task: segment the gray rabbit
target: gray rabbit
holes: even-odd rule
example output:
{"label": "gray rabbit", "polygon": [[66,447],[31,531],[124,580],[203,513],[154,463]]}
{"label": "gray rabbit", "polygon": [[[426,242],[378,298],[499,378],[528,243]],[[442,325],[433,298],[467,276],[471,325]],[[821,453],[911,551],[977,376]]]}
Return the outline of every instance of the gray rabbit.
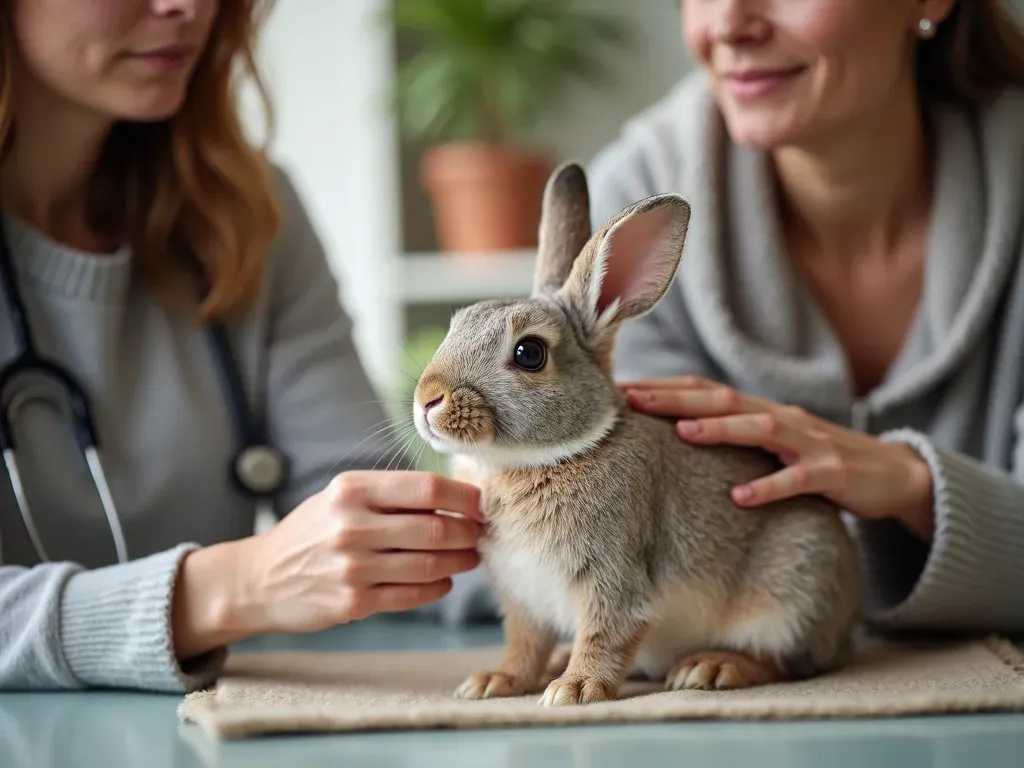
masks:
{"label": "gray rabbit", "polygon": [[[856,548],[836,508],[821,497],[794,498],[752,511],[734,505],[729,496],[731,486],[772,472],[780,466],[772,455],[752,448],[689,445],[676,435],[672,421],[639,413],[628,406],[612,378],[611,351],[619,324],[649,312],[663,297],[677,275],[690,218],[690,206],[679,194],[656,195],[624,209],[591,234],[587,180],[580,165],[566,162],[553,172],[544,194],[535,282],[529,299],[482,301],[455,313],[447,334],[417,383],[413,416],[419,434],[436,450],[450,455],[455,475],[481,487],[488,530],[481,545],[484,569],[504,623],[505,645],[500,665],[465,679],[454,694],[465,699],[540,693],[544,706],[613,700],[631,672],[662,681],[668,689],[723,689],[747,687],[820,674],[844,664],[859,615],[860,577]],[[553,655],[559,636],[573,637],[571,654]]]}

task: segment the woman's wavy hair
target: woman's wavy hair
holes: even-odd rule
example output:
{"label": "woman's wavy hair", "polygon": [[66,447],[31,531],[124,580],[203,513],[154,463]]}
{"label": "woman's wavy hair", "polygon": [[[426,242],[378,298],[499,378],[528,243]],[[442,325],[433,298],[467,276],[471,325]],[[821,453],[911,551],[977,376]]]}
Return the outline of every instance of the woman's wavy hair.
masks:
{"label": "woman's wavy hair", "polygon": [[926,98],[977,104],[991,100],[1008,88],[1024,88],[1024,31],[1003,0],[956,0],[950,13],[937,27],[935,37],[920,41],[917,52],[916,70],[921,94]]}
{"label": "woman's wavy hair", "polygon": [[[198,305],[198,320],[223,319],[244,310],[260,292],[266,252],[278,234],[281,220],[270,166],[263,148],[254,146],[246,135],[237,109],[244,77],[254,84],[264,111],[268,138],[273,132],[273,110],[256,61],[257,36],[274,0],[234,0],[221,3],[204,52],[196,66],[183,106],[169,120],[153,123],[119,122],[110,133],[94,176],[89,201],[90,218],[99,232],[128,242],[141,275],[157,296],[169,306]],[[12,105],[12,68],[14,47],[9,19],[4,18],[0,35],[3,75],[0,79],[0,152],[5,152],[16,138],[17,124]]]}

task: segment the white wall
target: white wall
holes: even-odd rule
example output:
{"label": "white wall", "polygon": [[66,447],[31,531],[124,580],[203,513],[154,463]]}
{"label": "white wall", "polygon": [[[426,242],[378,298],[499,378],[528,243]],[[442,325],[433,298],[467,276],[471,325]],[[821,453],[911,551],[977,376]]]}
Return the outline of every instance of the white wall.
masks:
{"label": "white wall", "polygon": [[571,156],[585,162],[618,132],[623,122],[661,97],[694,66],[682,40],[680,0],[584,0],[588,9],[627,18],[635,29],[636,38],[630,50],[610,50],[607,54],[608,65],[614,73],[611,88],[575,88],[532,132],[532,137],[563,158]]}
{"label": "white wall", "polygon": [[[356,322],[356,339],[370,374],[376,380],[391,378],[396,365],[393,343],[392,314],[380,310],[387,305],[392,269],[399,247],[397,160],[392,124],[382,98],[391,80],[392,54],[390,33],[377,21],[386,0],[286,0],[277,2],[265,32],[261,54],[268,88],[275,103],[276,135],[271,154],[289,172],[305,202],[343,289],[341,299]],[[264,136],[251,107],[246,112],[253,135]]]}

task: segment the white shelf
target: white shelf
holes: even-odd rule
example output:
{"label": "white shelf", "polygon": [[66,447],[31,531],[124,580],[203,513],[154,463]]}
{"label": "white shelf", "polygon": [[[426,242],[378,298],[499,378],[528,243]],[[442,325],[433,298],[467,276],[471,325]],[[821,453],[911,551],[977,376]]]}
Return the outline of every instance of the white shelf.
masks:
{"label": "white shelf", "polygon": [[527,296],[531,291],[535,261],[535,250],[485,253],[410,253],[401,257],[397,271],[399,301],[404,304],[458,303],[497,298],[515,298]]}

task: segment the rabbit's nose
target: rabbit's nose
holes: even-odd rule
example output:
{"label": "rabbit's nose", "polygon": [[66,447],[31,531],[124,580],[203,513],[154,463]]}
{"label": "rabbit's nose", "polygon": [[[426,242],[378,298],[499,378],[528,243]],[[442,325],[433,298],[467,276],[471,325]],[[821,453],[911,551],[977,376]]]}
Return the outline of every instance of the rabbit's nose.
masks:
{"label": "rabbit's nose", "polygon": [[443,401],[444,397],[443,395],[437,397],[425,404],[424,409],[424,413],[427,414],[433,408],[438,405]]}

